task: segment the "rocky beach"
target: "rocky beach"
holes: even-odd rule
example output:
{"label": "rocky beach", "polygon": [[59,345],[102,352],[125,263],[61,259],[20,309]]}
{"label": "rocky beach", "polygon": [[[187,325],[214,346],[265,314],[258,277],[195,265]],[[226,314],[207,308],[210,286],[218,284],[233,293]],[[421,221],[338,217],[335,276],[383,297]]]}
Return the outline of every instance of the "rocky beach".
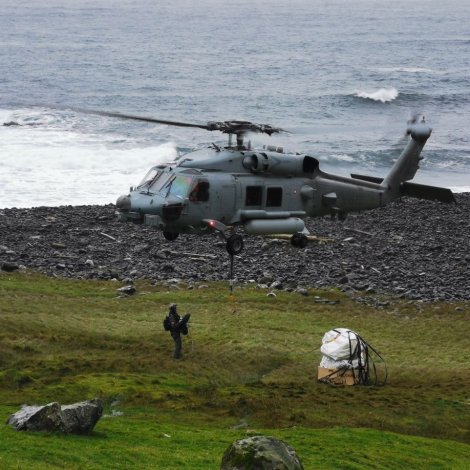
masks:
{"label": "rocky beach", "polygon": [[[327,217],[307,219],[307,228],[321,240],[313,241],[304,249],[294,248],[287,240],[249,236],[245,236],[245,250],[234,259],[234,276],[237,282],[255,284],[267,289],[290,289],[305,293],[307,288],[325,288],[336,287],[351,293],[386,294],[417,301],[458,301],[470,299],[470,193],[456,194],[456,205],[405,198],[379,209],[350,215],[344,222]],[[0,209],[0,265],[2,272],[32,270],[56,277],[126,281],[146,279],[156,282],[196,284],[201,282],[228,280],[230,261],[223,242],[215,234],[204,237],[182,235],[172,242],[166,241],[161,232],[152,228],[118,221],[112,204],[101,206],[72,206]]]}

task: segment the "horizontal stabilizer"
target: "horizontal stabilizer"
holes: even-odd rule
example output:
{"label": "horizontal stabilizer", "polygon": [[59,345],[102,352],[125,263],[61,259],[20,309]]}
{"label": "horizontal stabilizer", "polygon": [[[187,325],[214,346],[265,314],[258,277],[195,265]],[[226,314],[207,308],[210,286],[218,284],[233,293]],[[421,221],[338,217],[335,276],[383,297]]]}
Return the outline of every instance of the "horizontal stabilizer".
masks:
{"label": "horizontal stabilizer", "polygon": [[454,195],[450,189],[408,182],[403,182],[401,185],[401,191],[402,195],[412,197],[431,200],[436,200],[445,203],[455,203],[456,201]]}
{"label": "horizontal stabilizer", "polygon": [[374,183],[380,184],[383,182],[383,178],[380,178],[371,176],[355,174],[351,174],[351,176],[352,178],[361,180]]}
{"label": "horizontal stabilizer", "polygon": [[[454,195],[450,189],[426,185],[409,182],[403,182],[400,186],[400,195],[403,196],[414,197],[422,199],[435,200],[445,203],[455,203],[456,201]],[[351,174],[352,178],[374,183],[381,184],[384,179],[372,176],[355,174]]]}

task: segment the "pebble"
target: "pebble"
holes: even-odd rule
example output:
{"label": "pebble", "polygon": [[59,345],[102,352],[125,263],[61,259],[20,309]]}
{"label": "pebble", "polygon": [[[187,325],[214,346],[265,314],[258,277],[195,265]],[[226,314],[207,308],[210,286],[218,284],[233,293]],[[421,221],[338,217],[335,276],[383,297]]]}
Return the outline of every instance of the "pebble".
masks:
{"label": "pebble", "polygon": [[[381,208],[350,215],[346,225],[329,217],[307,219],[306,224],[311,233],[320,237],[333,238],[334,242],[310,243],[307,249],[298,250],[287,241],[244,235],[245,250],[235,257],[233,274],[238,283],[248,283],[269,291],[287,289],[299,292],[313,288],[339,288],[351,295],[367,291],[366,301],[385,307],[372,297],[386,293],[414,301],[470,301],[470,244],[470,193],[456,194],[457,204],[442,204],[437,202],[406,198]],[[148,279],[154,283],[167,282],[177,278],[181,282],[192,282],[199,290],[211,281],[229,281],[229,258],[224,245],[215,234],[205,236],[181,235],[173,242],[166,241],[162,233],[150,227],[120,222],[114,217],[115,207],[111,205],[99,206],[74,206],[2,209],[0,213],[0,266],[3,271],[21,266],[56,277],[83,279]]]}

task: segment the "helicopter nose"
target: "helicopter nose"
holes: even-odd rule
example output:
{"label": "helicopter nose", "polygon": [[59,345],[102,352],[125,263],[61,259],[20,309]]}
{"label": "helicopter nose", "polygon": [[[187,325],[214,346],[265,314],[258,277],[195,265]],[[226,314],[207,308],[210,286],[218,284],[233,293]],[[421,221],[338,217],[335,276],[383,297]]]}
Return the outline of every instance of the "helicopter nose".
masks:
{"label": "helicopter nose", "polygon": [[116,204],[116,206],[120,211],[125,212],[129,212],[131,208],[131,203],[130,196],[128,195],[122,195],[117,199]]}

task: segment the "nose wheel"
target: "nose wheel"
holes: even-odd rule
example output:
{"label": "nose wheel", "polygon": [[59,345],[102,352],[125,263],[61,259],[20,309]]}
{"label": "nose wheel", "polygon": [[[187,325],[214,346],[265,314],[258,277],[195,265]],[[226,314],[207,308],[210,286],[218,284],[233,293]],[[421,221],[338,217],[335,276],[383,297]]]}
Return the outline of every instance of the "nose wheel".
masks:
{"label": "nose wheel", "polygon": [[243,239],[240,235],[236,234],[233,234],[227,239],[226,244],[226,248],[228,252],[231,256],[239,254],[243,250],[244,244]]}
{"label": "nose wheel", "polygon": [[230,259],[230,269],[229,273],[230,285],[230,291],[233,292],[233,276],[234,260],[234,256],[242,252],[244,246],[244,242],[242,236],[233,232],[232,235],[228,236],[228,233],[230,233],[231,229],[221,222],[213,219],[204,219],[203,221],[213,230],[218,234],[221,239],[225,241],[226,245],[226,249],[229,255]]}

